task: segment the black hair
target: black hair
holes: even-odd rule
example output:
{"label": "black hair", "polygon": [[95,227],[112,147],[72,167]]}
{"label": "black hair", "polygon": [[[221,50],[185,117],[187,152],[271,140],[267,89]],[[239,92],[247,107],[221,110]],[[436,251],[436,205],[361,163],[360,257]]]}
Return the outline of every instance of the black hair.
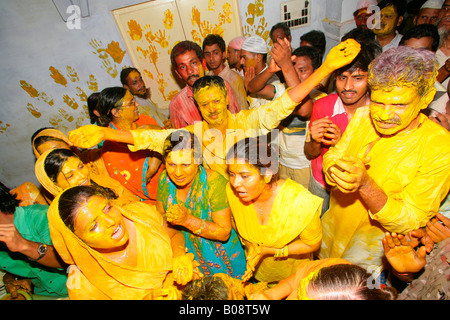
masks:
{"label": "black hair", "polygon": [[359,44],[363,43],[368,40],[375,40],[375,34],[372,30],[361,27],[356,27],[348,32],[341,38],[341,42],[342,42],[348,39],[352,39],[356,40]]}
{"label": "black hair", "polygon": [[194,95],[201,89],[208,86],[217,86],[221,88],[224,92],[226,96],[227,92],[227,89],[224,81],[222,77],[214,75],[205,75],[194,82],[192,89]]}
{"label": "black hair", "polygon": [[315,70],[319,68],[321,66],[322,62],[320,53],[316,48],[308,46],[303,46],[296,49],[292,52],[292,55],[294,55],[298,57],[303,56],[309,57],[311,60],[313,69]]}
{"label": "black hair", "polygon": [[204,52],[206,46],[210,46],[216,44],[218,45],[222,52],[226,52],[226,45],[224,40],[220,35],[214,34],[208,34],[203,41],[202,48]]}
{"label": "black hair", "polygon": [[97,110],[98,101],[99,101],[100,92],[94,92],[89,96],[87,100],[87,104],[90,121],[91,124],[95,124],[98,120],[98,116],[94,113],[94,110]]}
{"label": "black hair", "polygon": [[199,60],[202,61],[203,57],[203,51],[201,47],[196,43],[187,39],[176,44],[173,48],[171,52],[170,56],[172,67],[176,69],[177,65],[175,59],[178,55],[184,54],[185,52],[193,50],[196,54]]}
{"label": "black hair", "polygon": [[14,214],[16,209],[19,205],[20,201],[17,198],[17,196],[10,193],[11,190],[7,187],[1,182],[0,183],[0,211],[5,214]]}
{"label": "black hair", "polygon": [[422,24],[413,27],[410,29],[403,35],[399,45],[404,45],[406,41],[412,38],[421,39],[419,38],[427,37],[431,37],[433,41],[432,42],[432,47],[431,51],[436,52],[439,46],[440,37],[439,34],[437,27],[431,24]]}
{"label": "black hair", "polygon": [[376,57],[382,53],[382,48],[379,43],[375,40],[367,40],[359,44],[362,46],[360,51],[353,61],[349,64],[335,71],[336,75],[341,74],[346,71],[352,73],[358,69],[362,71],[367,72],[370,64]]}
{"label": "black hair", "polygon": [[34,139],[34,148],[36,148],[37,150],[38,147],[46,142],[51,141],[56,141],[61,142],[65,144],[67,144],[67,142],[59,138],[58,138],[51,136],[41,136]]}
{"label": "black hair", "polygon": [[178,130],[171,133],[165,140],[163,146],[163,155],[164,161],[172,151],[192,150],[194,154],[194,159],[196,164],[201,164],[202,160],[202,147],[200,143],[195,134],[190,132],[186,130]]}
{"label": "black hair", "polygon": [[120,107],[124,97],[128,89],[121,87],[109,87],[111,88],[106,88],[101,91],[98,100],[97,110],[101,116],[97,118],[99,126],[107,127],[113,118],[112,109]]}
{"label": "black hair", "polygon": [[139,70],[136,68],[133,67],[123,68],[120,74],[120,80],[122,84],[123,85],[127,85],[127,78],[131,72],[138,72],[136,73],[140,74]]}
{"label": "black hair", "polygon": [[52,149],[47,156],[44,163],[44,169],[46,173],[50,180],[56,183],[58,175],[61,171],[64,164],[70,157],[74,157],[79,158],[78,155],[71,150],[67,149]]}
{"label": "black hair", "polygon": [[92,185],[88,186],[77,186],[67,189],[61,193],[58,204],[59,215],[66,226],[68,228],[73,232],[74,230],[75,213],[81,204],[86,202],[93,196],[99,195],[108,199],[114,199],[109,192],[100,186],[96,185]]}
{"label": "black hair", "polygon": [[[46,173],[50,180],[56,183],[57,177],[61,171],[64,164],[70,157],[75,157],[79,159],[78,155],[71,150],[65,149],[53,149],[47,156],[44,163],[44,169]],[[102,189],[112,197],[117,199],[117,196],[113,190],[106,187],[100,186],[95,182],[91,180],[91,184],[97,186]]]}
{"label": "black hair", "polygon": [[322,268],[319,272],[316,278],[310,281],[307,288],[308,296],[313,299],[322,300],[396,300],[398,293],[395,288],[389,287],[380,289],[371,287],[370,280],[372,275],[363,268],[359,266],[350,264],[338,264]]}
{"label": "black hair", "polygon": [[190,282],[183,288],[182,293],[182,300],[229,300],[229,292],[228,288],[225,283],[220,277],[212,276],[207,276],[202,278],[194,280]]}
{"label": "black hair", "polygon": [[56,129],[53,127],[43,127],[39,129],[34,132],[31,137],[31,142],[33,145],[33,141],[38,134],[42,131],[46,129]]}
{"label": "black hair", "polygon": [[321,55],[323,56],[325,52],[326,42],[325,34],[322,31],[318,30],[313,30],[304,34],[300,37],[300,41],[305,41],[309,43],[314,47],[318,49]]}
{"label": "black hair", "polygon": [[289,37],[291,35],[291,31],[290,29],[285,22],[280,22],[276,24],[271,28],[269,35],[270,38],[272,38],[272,35],[275,30],[279,29],[283,29],[283,31],[286,37]]}
{"label": "black hair", "polygon": [[380,9],[381,10],[386,7],[389,6],[393,6],[398,16],[404,16],[406,12],[407,8],[407,1],[405,0],[380,0],[377,5]]}
{"label": "black hair", "polygon": [[275,183],[279,177],[278,165],[279,155],[279,151],[276,144],[271,143],[269,135],[254,137],[247,137],[235,143],[228,151],[226,156],[227,164],[235,163],[235,159],[239,160],[243,160],[257,169],[261,175],[265,175],[270,169],[272,172],[272,178],[269,184]]}

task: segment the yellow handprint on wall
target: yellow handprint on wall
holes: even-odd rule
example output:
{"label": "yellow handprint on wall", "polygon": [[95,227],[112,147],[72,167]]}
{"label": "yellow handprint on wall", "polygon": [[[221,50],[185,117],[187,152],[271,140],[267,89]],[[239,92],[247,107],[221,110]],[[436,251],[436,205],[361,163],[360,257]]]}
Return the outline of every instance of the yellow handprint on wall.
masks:
{"label": "yellow handprint on wall", "polygon": [[128,32],[130,36],[133,40],[140,40],[142,37],[142,29],[140,25],[134,20],[130,20],[128,23],[129,30]]}

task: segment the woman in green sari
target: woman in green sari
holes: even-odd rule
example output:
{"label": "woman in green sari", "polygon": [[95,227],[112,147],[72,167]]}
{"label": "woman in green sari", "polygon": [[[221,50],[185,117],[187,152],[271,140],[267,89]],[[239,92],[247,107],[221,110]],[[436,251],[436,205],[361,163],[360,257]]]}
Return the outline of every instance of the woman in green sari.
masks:
{"label": "woman in green sari", "polygon": [[158,188],[156,208],[167,218],[170,226],[179,230],[183,233],[187,251],[194,254],[196,259],[200,264],[200,269],[205,276],[221,273],[225,273],[234,278],[241,278],[246,269],[246,261],[244,252],[238,236],[232,228],[230,211],[226,195],[225,188],[228,181],[218,172],[203,168],[201,164],[201,144],[192,133],[185,130],[174,131],[165,141],[163,154],[166,170],[161,173]]}

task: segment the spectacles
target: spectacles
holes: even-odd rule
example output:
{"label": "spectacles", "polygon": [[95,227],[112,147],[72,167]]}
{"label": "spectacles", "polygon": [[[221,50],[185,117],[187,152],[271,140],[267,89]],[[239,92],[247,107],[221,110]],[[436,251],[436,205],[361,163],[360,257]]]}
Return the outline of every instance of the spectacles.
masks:
{"label": "spectacles", "polygon": [[129,101],[129,102],[125,104],[125,103],[121,106],[118,108],[123,107],[121,108],[130,107],[134,107],[136,105],[136,101],[134,97],[133,99]]}

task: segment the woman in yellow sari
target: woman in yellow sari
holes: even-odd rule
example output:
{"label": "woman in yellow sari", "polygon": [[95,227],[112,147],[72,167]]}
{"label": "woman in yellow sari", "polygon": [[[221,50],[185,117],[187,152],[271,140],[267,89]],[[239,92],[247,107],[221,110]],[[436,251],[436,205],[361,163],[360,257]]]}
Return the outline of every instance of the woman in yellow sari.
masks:
{"label": "woman in yellow sari", "polygon": [[236,229],[245,247],[247,262],[247,269],[241,280],[247,281],[253,275],[256,280],[270,283],[280,281],[294,273],[299,263],[312,258],[312,253],[320,247],[322,234],[322,229],[320,218],[322,199],[313,195],[301,185],[289,179],[285,180],[278,180],[278,151],[266,142],[266,136],[257,138],[247,138],[238,142],[228,151],[227,159],[230,182],[227,186],[227,196],[234,220]]}
{"label": "woman in yellow sari", "polygon": [[171,239],[165,227],[162,216],[157,212],[155,207],[139,202],[133,202],[122,205],[118,204],[104,189],[93,186],[75,186],[67,189],[58,195],[50,206],[48,213],[50,232],[54,247],[64,261],[70,265],[67,285],[70,299],[104,299],[120,300],[131,299],[135,300],[153,297],[155,290],[159,292],[165,287],[173,288],[171,279],[168,275],[172,269],[172,256]]}
{"label": "woman in yellow sari", "polygon": [[35,166],[35,174],[42,187],[55,197],[67,188],[72,186],[96,184],[109,190],[115,194],[121,201],[139,201],[138,197],[125,188],[117,181],[104,174],[99,174],[95,171],[92,171],[90,166],[85,165],[78,155],[72,151],[67,149],[52,149],[44,152],[37,160]]}

